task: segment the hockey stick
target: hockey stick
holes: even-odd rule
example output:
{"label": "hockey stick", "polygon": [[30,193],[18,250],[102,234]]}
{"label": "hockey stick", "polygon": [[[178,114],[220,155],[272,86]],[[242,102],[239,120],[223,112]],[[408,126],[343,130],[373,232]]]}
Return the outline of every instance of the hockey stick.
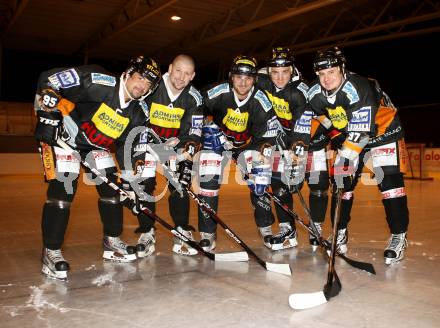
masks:
{"label": "hockey stick", "polygon": [[239,238],[218,216],[215,211],[211,208],[209,204],[207,203],[188,188],[183,188],[191,198],[195,200],[198,205],[203,208],[204,211],[208,212],[212,219],[222,226],[227,234],[237,243],[250,255],[254,257],[259,264],[267,270],[278,273],[288,275],[290,276],[292,272],[289,264],[281,264],[266,262],[264,261],[249,248],[244,241]]}
{"label": "hockey stick", "polygon": [[[216,261],[247,261],[248,259],[247,253],[242,252],[215,254],[206,251],[196,242],[191,240],[174,228],[168,223],[146,207],[142,206],[140,210],[154,220],[158,222],[172,233],[176,237],[186,243],[191,247],[196,249],[211,260]],[[67,144],[59,138],[56,143],[62,148],[72,153],[73,156],[76,156],[83,166],[87,168],[101,180],[114,190],[119,193],[123,201],[128,198],[131,203],[125,206],[131,210],[135,207],[135,202],[128,193],[112,182],[105,176],[96,169],[92,167],[84,160]]]}
{"label": "hockey stick", "polygon": [[301,293],[291,294],[289,297],[289,305],[294,309],[306,309],[318,306],[327,302],[333,297],[337,296],[341,292],[342,286],[334,267],[337,247],[336,243],[338,226],[339,222],[342,194],[342,189],[337,188],[337,201],[336,205],[331,246],[331,250],[328,267],[327,277],[327,281],[322,291],[311,293]]}
{"label": "hockey stick", "polygon": [[[326,249],[326,250],[330,250],[331,246],[329,242],[321,237],[315,226],[314,226],[310,211],[302,195],[300,190],[295,186],[297,194],[304,209],[309,219],[309,224],[304,223],[302,219],[301,219],[294,213],[286,212],[291,215],[304,226],[310,231],[311,227],[311,234],[319,241],[320,245]],[[354,260],[349,258],[343,254],[336,254],[350,265],[358,269],[368,272],[372,274],[376,274],[374,267],[371,263]],[[284,209],[287,209],[279,204],[278,204]]]}
{"label": "hockey stick", "polygon": [[[272,193],[267,191],[267,194],[271,197],[273,201],[309,231],[310,234],[317,239],[321,247],[323,247],[326,251],[330,250],[331,246],[329,242],[321,237],[316,227],[313,223],[310,210],[305,201],[297,185],[293,185],[294,188],[306,213],[309,220],[309,224],[305,223],[299,216],[288,207],[283,204],[281,200]],[[372,274],[376,274],[374,267],[371,263],[363,262],[355,260],[349,258],[343,254],[336,254],[350,265],[358,269],[368,272]],[[284,155],[281,156],[286,160]]]}
{"label": "hockey stick", "polygon": [[[267,262],[264,261],[247,246],[237,235],[221,220],[213,209],[207,203],[188,188],[182,188],[193,200],[207,212],[208,212],[212,219],[222,226],[227,234],[246,251],[246,253],[254,257],[260,265],[266,269],[266,270],[290,276],[292,271],[289,264],[279,264]],[[161,165],[164,171],[167,172],[167,177],[170,177],[174,180],[169,182],[173,185],[177,184],[180,185],[174,177],[174,174],[170,168],[160,161],[158,154],[150,147],[152,146],[147,145],[147,150]]]}

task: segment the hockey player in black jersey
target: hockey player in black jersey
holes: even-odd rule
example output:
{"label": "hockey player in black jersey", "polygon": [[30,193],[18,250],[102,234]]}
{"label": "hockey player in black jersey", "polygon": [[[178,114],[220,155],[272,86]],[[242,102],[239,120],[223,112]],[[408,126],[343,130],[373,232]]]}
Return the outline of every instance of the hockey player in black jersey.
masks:
{"label": "hockey player in black jersey", "polygon": [[[409,221],[408,210],[403,178],[401,160],[404,153],[403,132],[397,115],[397,111],[387,96],[380,88],[376,82],[360,76],[345,69],[345,58],[338,48],[333,48],[318,53],[314,63],[314,69],[319,78],[319,82],[315,83],[309,90],[309,100],[311,105],[319,114],[318,119],[327,130],[334,148],[338,151],[334,167],[334,178],[339,187],[344,189],[341,207],[341,219],[338,229],[337,246],[340,253],[347,252],[348,233],[347,227],[353,202],[353,192],[365,162],[370,156],[372,159],[373,171],[382,195],[387,219],[391,233],[391,237],[384,253],[385,264],[392,264],[402,259],[407,245],[406,235]],[[335,200],[333,196],[332,203],[332,219]]]}
{"label": "hockey player in black jersey", "polygon": [[[155,200],[153,194],[156,184],[156,169],[158,164],[153,150],[145,152],[145,147],[148,142],[161,143],[174,150],[165,158],[161,158],[168,167],[177,174],[179,183],[186,185],[191,185],[191,175],[194,155],[199,147],[203,120],[202,97],[198,91],[191,83],[195,75],[195,64],[192,58],[186,55],[178,55],[169,66],[168,72],[164,74],[155,93],[147,99],[148,115],[147,130],[140,135],[134,149],[137,153],[136,170],[140,175],[140,186],[143,190],[143,194],[148,196],[140,202],[154,212],[155,208]],[[169,210],[172,218],[178,231],[193,241],[192,229],[189,225],[189,199],[186,193],[180,194],[170,183]],[[155,251],[155,237],[154,222],[142,212],[137,215],[140,227],[135,231],[141,233],[137,246],[137,257],[147,257]],[[195,249],[188,246],[179,239],[175,238],[172,251],[178,254],[187,255],[194,255],[198,253]],[[155,140],[152,134],[159,138],[161,140]]]}
{"label": "hockey player in black jersey", "polygon": [[[308,109],[307,100],[308,85],[301,80],[300,74],[294,65],[294,60],[293,56],[288,48],[279,47],[272,50],[272,55],[267,61],[267,67],[260,69],[258,78],[257,85],[264,90],[271,101],[275,112],[283,130],[283,134],[278,137],[279,142],[273,161],[271,187],[273,193],[291,209],[293,208],[293,201],[292,192],[301,187],[305,170],[305,159],[310,138],[312,112]],[[273,236],[268,245],[273,251],[297,246],[297,234],[294,220],[283,210],[277,206],[275,206],[280,228],[279,233]]]}
{"label": "hockey player in black jersey", "polygon": [[[144,104],[143,99],[155,89],[161,77],[160,69],[154,60],[140,56],[130,61],[128,68],[120,77],[114,76],[98,66],[85,66],[70,68],[53,69],[42,73],[39,78],[35,101],[37,120],[35,136],[40,143],[46,178],[48,183],[47,199],[43,208],[42,221],[43,243],[43,273],[53,278],[66,279],[69,265],[62,256],[61,249],[69,218],[70,206],[76,192],[81,163],[72,154],[56,145],[57,138],[61,138],[80,154],[82,159],[88,161],[91,166],[103,172],[110,181],[116,182],[116,168],[108,148],[114,144],[119,152],[123,147],[125,138],[131,129],[145,123]],[[126,245],[119,237],[122,232],[122,207],[118,193],[105,184],[96,181],[96,188],[99,194],[98,206],[103,227],[104,259],[122,262],[130,262],[136,259],[135,247]]]}
{"label": "hockey player in black jersey", "polygon": [[[279,128],[279,123],[272,108],[272,104],[262,89],[255,86],[257,71],[257,64],[254,58],[246,56],[239,56],[234,59],[230,72],[230,82],[216,84],[204,93],[204,114],[212,120],[203,127],[202,141],[203,145],[199,160],[200,195],[216,212],[218,208],[218,196],[223,168],[227,161],[226,156],[224,161],[224,151],[231,151],[233,157],[237,158],[242,167],[250,173],[249,185],[251,189],[251,199],[254,209],[255,220],[264,240],[264,243],[269,244],[272,236],[268,233],[273,222],[273,217],[270,210],[270,199],[263,194],[270,182],[271,168],[270,162],[273,140]],[[216,247],[216,224],[209,215],[199,208],[199,230],[201,234],[200,246],[209,251]]]}

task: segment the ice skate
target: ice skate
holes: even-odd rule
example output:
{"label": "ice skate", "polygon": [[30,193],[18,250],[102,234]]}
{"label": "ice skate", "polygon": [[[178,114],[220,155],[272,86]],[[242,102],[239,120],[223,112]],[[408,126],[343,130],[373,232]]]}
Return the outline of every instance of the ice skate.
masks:
{"label": "ice skate", "polygon": [[43,264],[42,269],[43,274],[50,278],[57,279],[63,281],[67,281],[67,273],[70,269],[69,265],[65,260],[62,254],[60,249],[56,250],[52,250],[45,248],[43,249],[42,260]]}
{"label": "ice skate", "polygon": [[214,232],[215,233],[200,232],[201,239],[199,243],[200,245],[205,251],[210,252],[215,249],[216,245],[216,233]]}
{"label": "ice skate", "polygon": [[399,262],[404,257],[405,249],[407,248],[408,244],[406,236],[406,232],[398,234],[392,234],[388,242],[388,244],[384,252],[384,256],[385,264],[390,265]]}
{"label": "ice skate", "polygon": [[[186,255],[190,256],[198,254],[197,250],[189,246],[184,242],[180,239],[176,237],[174,237],[174,244],[172,250],[174,253],[182,255]],[[192,241],[194,241],[191,230],[185,230],[181,227],[179,225],[176,230],[187,238]]]}
{"label": "ice skate", "polygon": [[298,245],[297,238],[297,233],[296,228],[286,221],[285,223],[279,223],[280,230],[277,234],[273,236],[270,240],[271,250],[280,250],[295,247]]}
{"label": "ice skate", "polygon": [[104,236],[103,241],[104,252],[103,253],[103,258],[109,260],[117,262],[125,263],[135,261],[137,257],[136,256],[136,248],[133,246],[129,246],[118,237],[114,237]]}
{"label": "ice skate", "polygon": [[268,226],[264,227],[259,227],[259,232],[263,240],[264,245],[270,249],[272,249],[271,242],[271,240],[273,236],[272,228],[271,226]]}
{"label": "ice skate", "polygon": [[[339,229],[338,232],[337,239],[336,243],[337,243],[336,253],[339,254],[346,254],[348,250],[347,243],[348,245],[348,232],[346,228],[344,229]],[[332,237],[331,235],[328,239],[329,243],[330,241],[331,243]],[[327,253],[330,254],[330,250],[327,250]]]}
{"label": "ice skate", "polygon": [[149,256],[154,253],[155,249],[155,242],[156,244],[155,233],[154,228],[151,228],[149,232],[142,233],[139,238],[136,247],[137,253],[137,257],[141,258]]}

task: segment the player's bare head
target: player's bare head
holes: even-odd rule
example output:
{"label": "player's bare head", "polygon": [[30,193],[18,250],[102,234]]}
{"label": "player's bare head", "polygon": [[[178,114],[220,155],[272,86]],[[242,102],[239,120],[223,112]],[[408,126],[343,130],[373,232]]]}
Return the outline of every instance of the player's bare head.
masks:
{"label": "player's bare head", "polygon": [[185,88],[193,79],[195,75],[195,64],[193,58],[189,56],[184,54],[179,54],[181,55],[176,56],[170,65],[168,70],[169,76],[170,86],[173,92],[175,93],[179,92]]}

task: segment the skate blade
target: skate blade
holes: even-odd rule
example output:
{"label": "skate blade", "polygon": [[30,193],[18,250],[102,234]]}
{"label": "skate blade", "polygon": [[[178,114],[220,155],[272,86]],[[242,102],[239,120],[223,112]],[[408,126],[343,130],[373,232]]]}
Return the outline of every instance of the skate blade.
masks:
{"label": "skate blade", "polygon": [[312,245],[311,244],[312,252],[316,252],[318,248],[318,246],[316,245]]}
{"label": "skate blade", "polygon": [[68,280],[67,275],[67,271],[53,271],[49,269],[49,267],[44,264],[43,263],[42,272],[46,277],[57,280],[65,282],[69,281]]}
{"label": "skate blade", "polygon": [[125,255],[117,253],[113,251],[104,251],[103,256],[104,259],[107,260],[120,263],[127,263],[135,261],[137,259],[136,254],[129,254]]}
{"label": "skate blade", "polygon": [[197,255],[198,253],[198,251],[192,248],[190,248],[184,245],[179,245],[175,244],[172,249],[173,252],[180,255],[191,256]]}
{"label": "skate blade", "polygon": [[297,246],[298,245],[297,241],[287,240],[286,240],[281,244],[272,244],[271,247],[272,245],[271,249],[275,251],[280,250],[292,248]]}
{"label": "skate blade", "polygon": [[148,251],[137,251],[137,256],[138,258],[142,258],[147,257],[151,255],[155,252],[155,247],[153,246],[154,247],[150,247]]}
{"label": "skate blade", "polygon": [[392,265],[400,262],[403,258],[403,257],[399,258],[384,258],[385,264],[388,265]]}

